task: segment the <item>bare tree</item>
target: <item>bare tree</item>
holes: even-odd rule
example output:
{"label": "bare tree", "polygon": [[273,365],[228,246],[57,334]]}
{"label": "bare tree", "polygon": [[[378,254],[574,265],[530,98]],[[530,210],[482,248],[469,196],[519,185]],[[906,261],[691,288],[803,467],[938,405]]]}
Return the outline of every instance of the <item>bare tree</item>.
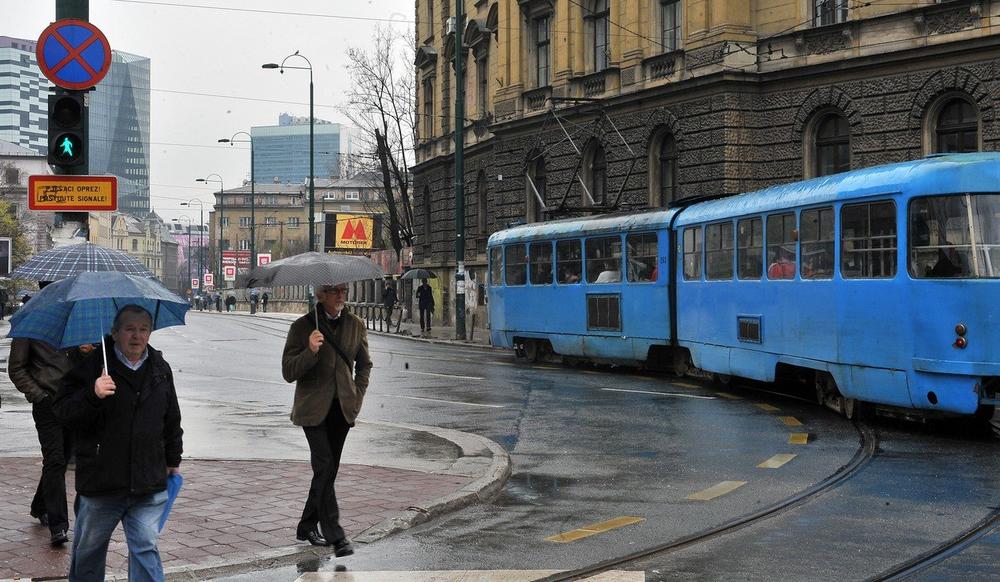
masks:
{"label": "bare tree", "polygon": [[413,158],[413,141],[415,121],[415,76],[413,65],[415,45],[412,30],[402,34],[388,27],[378,27],[375,32],[374,45],[370,50],[351,48],[347,51],[351,81],[346,104],[341,109],[357,130],[353,134],[358,154],[352,161],[356,169],[374,176],[372,185],[379,193],[380,200],[387,210],[389,222],[388,229],[392,246],[399,257],[403,247],[413,245],[413,213],[410,191],[409,163]]}

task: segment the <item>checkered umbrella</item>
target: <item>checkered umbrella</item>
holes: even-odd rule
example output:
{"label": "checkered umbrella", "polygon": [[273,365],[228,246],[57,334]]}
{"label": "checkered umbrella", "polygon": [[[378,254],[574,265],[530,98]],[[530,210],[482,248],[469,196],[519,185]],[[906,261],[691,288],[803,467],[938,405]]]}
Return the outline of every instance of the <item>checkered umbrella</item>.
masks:
{"label": "checkered umbrella", "polygon": [[115,315],[123,307],[130,304],[140,305],[153,316],[153,330],[184,324],[184,318],[189,306],[188,302],[171,292],[156,280],[114,272],[86,272],[63,279],[45,287],[11,318],[8,337],[37,339],[60,348],[100,342],[106,334],[110,333]]}
{"label": "checkered umbrella", "polygon": [[381,268],[368,258],[362,256],[308,252],[279,260],[253,270],[245,279],[246,287],[273,287],[293,285],[311,285],[315,287],[365,280],[377,279],[385,276]]}
{"label": "checkered umbrella", "polygon": [[37,254],[9,274],[9,278],[40,281],[57,281],[79,273],[95,271],[114,271],[144,277],[153,278],[154,274],[134,258],[123,252],[110,249],[87,242],[79,244],[59,247]]}

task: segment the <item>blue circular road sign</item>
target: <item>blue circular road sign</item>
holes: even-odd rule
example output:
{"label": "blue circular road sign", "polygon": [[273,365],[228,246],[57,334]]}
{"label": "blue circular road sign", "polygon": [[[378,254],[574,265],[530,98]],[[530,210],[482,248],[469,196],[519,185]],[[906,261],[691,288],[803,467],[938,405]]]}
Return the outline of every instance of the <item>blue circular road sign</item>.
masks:
{"label": "blue circular road sign", "polygon": [[61,19],[51,24],[41,33],[36,46],[36,55],[39,66],[44,75],[56,85],[65,89],[76,90],[86,89],[94,86],[100,82],[108,72],[111,62],[111,47],[105,35],[95,26],[88,22],[77,19]]}

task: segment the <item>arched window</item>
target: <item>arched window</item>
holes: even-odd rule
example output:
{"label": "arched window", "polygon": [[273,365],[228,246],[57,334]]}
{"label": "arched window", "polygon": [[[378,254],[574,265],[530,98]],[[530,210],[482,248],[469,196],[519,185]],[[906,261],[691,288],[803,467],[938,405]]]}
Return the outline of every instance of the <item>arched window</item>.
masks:
{"label": "arched window", "polygon": [[816,124],[814,151],[814,173],[816,177],[839,173],[850,169],[850,129],[846,119],[840,114],[827,114]]}
{"label": "arched window", "polygon": [[539,155],[538,157],[532,156],[533,161],[529,162],[526,184],[526,223],[545,221],[545,214],[544,210],[546,197],[546,168],[544,158]]}
{"label": "arched window", "polygon": [[429,186],[425,186],[423,196],[424,224],[424,243],[425,253],[429,253],[432,231],[432,203],[431,192]]}
{"label": "arched window", "polygon": [[935,145],[934,152],[939,153],[951,153],[974,152],[979,150],[978,112],[972,104],[964,99],[956,98],[945,103],[938,114],[935,132]]}
{"label": "arched window", "polygon": [[[589,191],[594,204],[602,204],[606,201],[607,185],[607,165],[606,158],[603,146],[595,140],[591,144],[588,148],[588,152],[585,158],[586,178],[585,182]],[[590,199],[589,201],[584,194],[584,204],[590,204]]]}
{"label": "arched window", "polygon": [[677,184],[677,154],[676,143],[672,134],[667,129],[661,129],[653,134],[649,149],[649,157],[648,162],[649,206],[653,208],[666,206],[675,199]]}
{"label": "arched window", "polygon": [[610,20],[609,0],[593,0],[589,16],[590,22],[590,32],[589,39],[591,43],[590,49],[594,72],[602,71],[608,67],[610,58],[610,32],[609,28]]}
{"label": "arched window", "polygon": [[487,221],[488,189],[486,175],[485,171],[480,170],[477,176],[476,186],[477,208],[477,222],[478,232],[482,235],[487,234]]}

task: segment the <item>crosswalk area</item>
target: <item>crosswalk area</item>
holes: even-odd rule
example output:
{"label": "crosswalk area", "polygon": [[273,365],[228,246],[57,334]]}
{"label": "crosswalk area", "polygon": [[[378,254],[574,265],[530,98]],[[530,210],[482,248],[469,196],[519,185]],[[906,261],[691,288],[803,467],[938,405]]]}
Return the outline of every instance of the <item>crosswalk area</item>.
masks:
{"label": "crosswalk area", "polygon": [[[298,578],[296,582],[470,582],[529,582],[539,580],[560,573],[560,570],[453,570],[451,571],[373,571],[369,572],[349,571],[322,572],[306,573]],[[591,582],[645,582],[645,572],[609,571],[582,579]]]}

